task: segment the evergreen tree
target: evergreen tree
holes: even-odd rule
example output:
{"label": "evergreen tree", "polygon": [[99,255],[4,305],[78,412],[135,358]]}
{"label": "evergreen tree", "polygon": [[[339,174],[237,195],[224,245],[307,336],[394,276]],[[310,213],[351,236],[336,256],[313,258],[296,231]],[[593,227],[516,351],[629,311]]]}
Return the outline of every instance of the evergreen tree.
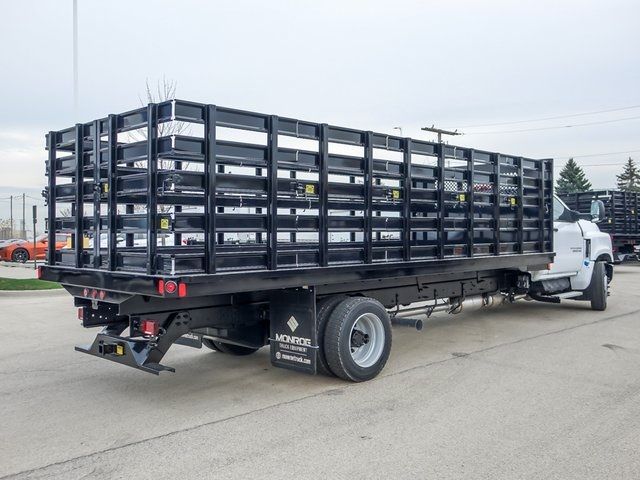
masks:
{"label": "evergreen tree", "polygon": [[567,193],[571,193],[587,191],[591,189],[592,185],[587,178],[585,173],[581,167],[575,162],[573,158],[570,158],[565,165],[559,174],[559,178],[556,184],[556,192],[560,194]]}
{"label": "evergreen tree", "polygon": [[629,191],[640,192],[640,172],[633,159],[629,157],[627,162],[624,167],[622,173],[616,176],[617,178],[617,185],[620,190]]}

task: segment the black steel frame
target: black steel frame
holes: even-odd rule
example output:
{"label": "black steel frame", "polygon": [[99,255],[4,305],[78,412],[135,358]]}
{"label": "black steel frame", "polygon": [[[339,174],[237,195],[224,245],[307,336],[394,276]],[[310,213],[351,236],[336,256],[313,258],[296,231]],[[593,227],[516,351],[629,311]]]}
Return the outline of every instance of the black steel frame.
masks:
{"label": "black steel frame", "polygon": [[[55,233],[70,233],[73,249],[49,249],[43,277],[72,285],[92,285],[121,291],[125,288],[151,295],[156,294],[155,278],[180,278],[200,294],[305,285],[320,281],[332,283],[379,276],[408,276],[452,268],[481,269],[542,266],[552,257],[552,159],[537,160],[215,106],[178,100],[159,103],[47,134],[47,189],[49,245],[55,246]],[[202,126],[202,135],[161,135],[162,126],[170,121]],[[262,133],[266,140],[260,143],[222,139],[220,128]],[[227,243],[225,234],[248,231],[257,242]],[[286,147],[280,143],[286,138],[313,142],[316,148]],[[178,245],[158,246],[158,234],[172,234]],[[332,153],[331,146],[354,146],[361,154]],[[185,235],[200,233],[205,240],[187,245],[179,244]],[[59,204],[71,204],[72,217],[55,215]],[[125,141],[126,134],[144,131],[143,140]],[[134,234],[144,235],[147,246],[134,247]],[[299,231],[317,235],[317,240],[302,241]],[[350,241],[331,239],[338,232],[350,233]],[[364,212],[361,216],[339,214],[343,210]],[[84,247],[85,236],[93,236],[92,248]],[[297,171],[312,175],[313,179],[298,179]],[[289,233],[290,241],[279,240],[277,233]],[[126,236],[125,246],[118,245],[118,235]],[[157,210],[160,205],[172,208],[169,213]],[[232,213],[234,208],[248,209],[248,213]],[[106,231],[106,245],[101,244],[101,233]],[[85,205],[94,209],[91,215],[85,214]]]}

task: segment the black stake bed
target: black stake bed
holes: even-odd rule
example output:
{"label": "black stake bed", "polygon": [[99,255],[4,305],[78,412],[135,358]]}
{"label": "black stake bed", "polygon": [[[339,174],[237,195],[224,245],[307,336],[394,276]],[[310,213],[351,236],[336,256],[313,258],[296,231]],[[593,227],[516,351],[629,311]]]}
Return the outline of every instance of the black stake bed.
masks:
{"label": "black stake bed", "polygon": [[57,234],[69,234],[70,244],[49,249],[42,277],[75,286],[91,286],[157,296],[156,279],[173,277],[198,286],[198,294],[206,294],[413,275],[451,271],[542,266],[552,258],[551,214],[552,160],[537,160],[466,148],[177,100],[159,103],[48,134],[47,188],[49,245],[54,247]]}

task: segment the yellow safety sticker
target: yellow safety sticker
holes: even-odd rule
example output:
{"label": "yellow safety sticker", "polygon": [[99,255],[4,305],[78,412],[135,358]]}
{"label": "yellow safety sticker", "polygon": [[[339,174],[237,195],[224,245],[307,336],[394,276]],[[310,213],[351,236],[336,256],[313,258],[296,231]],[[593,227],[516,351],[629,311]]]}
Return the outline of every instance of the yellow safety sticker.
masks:
{"label": "yellow safety sticker", "polygon": [[103,193],[108,193],[109,191],[109,185],[105,183],[104,185],[103,183]]}
{"label": "yellow safety sticker", "polygon": [[466,200],[466,195],[463,193],[461,193],[460,195],[459,193],[458,200],[461,202],[465,202]]}
{"label": "yellow safety sticker", "polygon": [[305,193],[308,194],[315,194],[315,185],[311,184],[306,184],[305,187]]}
{"label": "yellow safety sticker", "polygon": [[392,190],[392,198],[395,199],[399,199],[400,197],[400,191],[398,190]]}
{"label": "yellow safety sticker", "polygon": [[115,354],[119,356],[125,355],[124,354],[124,346],[119,344],[115,346]]}
{"label": "yellow safety sticker", "polygon": [[510,199],[510,204],[513,206],[517,205],[517,198],[513,197],[511,198]]}
{"label": "yellow safety sticker", "polygon": [[160,229],[164,229],[165,230],[170,228],[170,219],[168,218],[161,218],[160,221]]}

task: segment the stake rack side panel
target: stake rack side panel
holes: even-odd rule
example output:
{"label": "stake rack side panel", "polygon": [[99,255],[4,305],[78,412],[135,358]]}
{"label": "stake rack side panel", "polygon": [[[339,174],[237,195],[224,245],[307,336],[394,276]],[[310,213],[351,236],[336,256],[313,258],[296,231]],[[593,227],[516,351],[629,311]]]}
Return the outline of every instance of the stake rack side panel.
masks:
{"label": "stake rack side panel", "polygon": [[552,252],[551,219],[552,161],[532,159],[215,106],[177,100],[154,104],[47,134],[47,192],[50,239],[66,233],[70,240],[68,247],[52,249],[47,258],[50,266],[129,272],[151,275],[180,275],[394,263],[411,261]]}

